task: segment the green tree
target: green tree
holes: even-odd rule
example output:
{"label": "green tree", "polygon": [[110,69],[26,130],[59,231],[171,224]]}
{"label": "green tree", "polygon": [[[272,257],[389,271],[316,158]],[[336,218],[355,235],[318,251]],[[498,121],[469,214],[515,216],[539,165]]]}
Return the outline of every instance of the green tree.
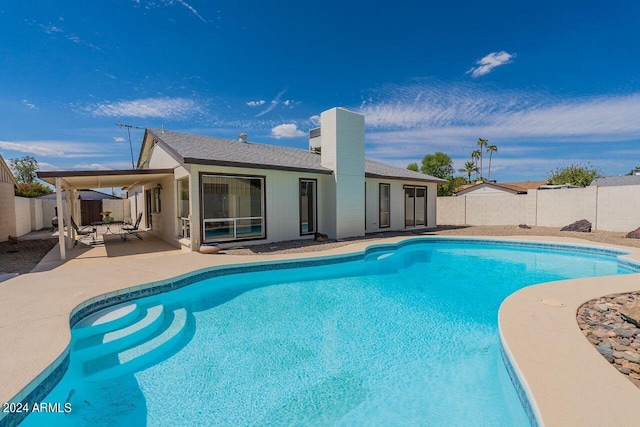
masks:
{"label": "green tree", "polygon": [[38,182],[32,183],[19,183],[18,188],[15,189],[15,195],[21,197],[33,198],[53,193],[53,191],[48,187]]}
{"label": "green tree", "polygon": [[38,163],[34,157],[26,156],[22,158],[10,159],[10,165],[15,175],[16,179],[19,183],[25,183],[30,184],[36,181],[37,177]]}
{"label": "green tree", "polygon": [[420,170],[422,173],[444,179],[453,175],[454,171],[452,159],[446,154],[442,152],[437,152],[434,154],[428,154],[424,156]]}
{"label": "green tree", "polygon": [[412,171],[419,172],[419,167],[417,163],[415,161],[407,166],[407,169]]}
{"label": "green tree", "polygon": [[635,175],[635,174],[640,172],[640,166],[633,168],[629,173],[625,174],[628,175]]}
{"label": "green tree", "polygon": [[480,177],[484,177],[483,168],[483,161],[482,163],[483,158],[483,154],[484,148],[488,146],[488,140],[486,139],[478,138],[477,144],[478,148],[477,150],[479,154],[480,168]]}
{"label": "green tree", "polygon": [[558,167],[553,171],[548,173],[548,181],[550,184],[557,185],[569,184],[584,187],[589,186],[592,181],[597,178],[602,177],[601,173],[589,163],[585,165],[579,164],[574,164],[564,167]]}
{"label": "green tree", "polygon": [[481,156],[481,151],[479,150],[473,150],[471,154],[471,159],[475,166],[476,179],[478,178],[478,173],[481,171],[478,167],[478,162]]}
{"label": "green tree", "polygon": [[467,182],[471,183],[471,174],[475,172],[476,173],[478,172],[478,168],[475,162],[471,160],[465,162],[464,168],[459,169],[459,172],[464,173],[466,173],[468,176]]}
{"label": "green tree", "polygon": [[492,159],[492,155],[493,153],[498,151],[498,149],[496,145],[487,145],[486,149],[490,156],[489,161],[488,174],[488,178],[486,179],[490,180],[491,164]]}
{"label": "green tree", "polygon": [[455,177],[451,176],[446,178],[448,183],[439,185],[437,195],[440,196],[451,196],[461,186],[467,184],[466,178],[459,176]]}

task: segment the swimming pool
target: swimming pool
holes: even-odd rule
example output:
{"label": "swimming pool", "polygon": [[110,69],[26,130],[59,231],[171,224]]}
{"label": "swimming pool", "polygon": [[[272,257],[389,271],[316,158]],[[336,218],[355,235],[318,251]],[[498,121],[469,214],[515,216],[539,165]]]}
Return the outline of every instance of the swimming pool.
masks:
{"label": "swimming pool", "polygon": [[530,425],[501,358],[497,324],[497,309],[505,297],[524,286],[561,279],[631,273],[632,266],[619,264],[614,252],[580,252],[567,248],[441,240],[426,242],[409,241],[397,246],[371,248],[365,254],[307,262],[305,268],[292,268],[295,263],[271,266],[267,273],[262,265],[238,270],[232,276],[218,274],[172,292],[160,294],[126,303],[106,317],[96,314],[74,325],[69,370],[45,401],[73,404],[71,414],[33,413],[25,420],[25,425],[118,425],[146,423],[150,425],[197,424],[233,425],[296,424],[303,425],[420,424],[443,425]]}

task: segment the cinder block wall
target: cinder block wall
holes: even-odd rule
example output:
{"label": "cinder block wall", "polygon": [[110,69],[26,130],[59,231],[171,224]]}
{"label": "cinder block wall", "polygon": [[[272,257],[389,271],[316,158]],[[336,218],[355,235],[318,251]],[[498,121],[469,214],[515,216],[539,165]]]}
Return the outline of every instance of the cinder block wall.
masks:
{"label": "cinder block wall", "polygon": [[437,220],[439,225],[512,225],[524,223],[533,226],[561,227],[581,219],[586,219],[592,223],[595,230],[627,232],[640,227],[640,186],[602,187],[593,187],[551,190],[531,190],[525,195],[439,197],[437,201]]}
{"label": "cinder block wall", "polygon": [[31,206],[30,199],[21,197],[15,197],[15,232],[18,237],[28,233],[32,230],[31,221]]}
{"label": "cinder block wall", "polygon": [[0,182],[0,242],[7,241],[9,235],[14,237],[17,235],[16,230],[16,218],[14,197],[14,189],[13,184],[2,182]]}

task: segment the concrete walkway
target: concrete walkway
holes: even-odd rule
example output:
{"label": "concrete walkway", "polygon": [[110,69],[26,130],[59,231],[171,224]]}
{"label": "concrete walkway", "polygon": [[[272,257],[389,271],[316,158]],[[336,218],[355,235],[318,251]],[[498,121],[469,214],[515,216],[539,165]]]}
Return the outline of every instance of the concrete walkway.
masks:
{"label": "concrete walkway", "polygon": [[[62,263],[56,246],[33,272],[0,283],[0,340],[11,345],[0,345],[0,402],[8,402],[63,353],[70,342],[69,316],[72,310],[82,302],[109,292],[173,277],[211,266],[286,259],[298,259],[362,251],[368,246],[381,243],[395,243],[407,237],[363,241],[326,251],[288,255],[206,255],[180,251],[148,234],[142,242],[132,238],[123,243],[117,236],[107,236],[106,245],[94,247],[81,245],[69,251],[70,259]],[[640,391],[614,369],[585,339],[577,325],[575,315],[578,306],[589,299],[607,294],[640,288],[640,274],[575,280],[526,288],[507,298],[500,310],[500,329],[517,367],[525,375],[529,387],[541,411],[545,426],[638,425],[637,409],[640,405]],[[512,240],[534,240],[590,244],[576,239],[528,238],[517,236]],[[640,261],[640,254],[636,249],[629,258]]]}

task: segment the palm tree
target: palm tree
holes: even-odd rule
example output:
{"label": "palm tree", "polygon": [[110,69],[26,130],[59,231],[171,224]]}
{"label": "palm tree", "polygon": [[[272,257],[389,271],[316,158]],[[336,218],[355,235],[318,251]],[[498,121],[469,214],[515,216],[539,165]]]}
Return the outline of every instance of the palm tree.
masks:
{"label": "palm tree", "polygon": [[479,170],[477,166],[478,164],[478,160],[482,158],[481,157],[482,154],[480,150],[473,150],[471,154],[471,158],[475,165],[476,180],[478,177],[477,175]]}
{"label": "palm tree", "polygon": [[486,149],[487,151],[490,155],[489,161],[488,176],[488,180],[490,180],[491,162],[493,152],[497,152],[498,150],[497,146],[495,145],[487,145]]}
{"label": "palm tree", "polygon": [[477,145],[479,147],[478,149],[480,156],[479,158],[480,162],[480,176],[483,177],[483,169],[482,156],[484,149],[484,148],[488,146],[488,140],[480,138],[478,138]]}
{"label": "palm tree", "polygon": [[471,174],[474,172],[478,173],[478,168],[476,164],[472,161],[471,160],[465,162],[464,168],[458,170],[462,173],[467,173],[468,177],[468,181],[470,184],[471,180]]}

